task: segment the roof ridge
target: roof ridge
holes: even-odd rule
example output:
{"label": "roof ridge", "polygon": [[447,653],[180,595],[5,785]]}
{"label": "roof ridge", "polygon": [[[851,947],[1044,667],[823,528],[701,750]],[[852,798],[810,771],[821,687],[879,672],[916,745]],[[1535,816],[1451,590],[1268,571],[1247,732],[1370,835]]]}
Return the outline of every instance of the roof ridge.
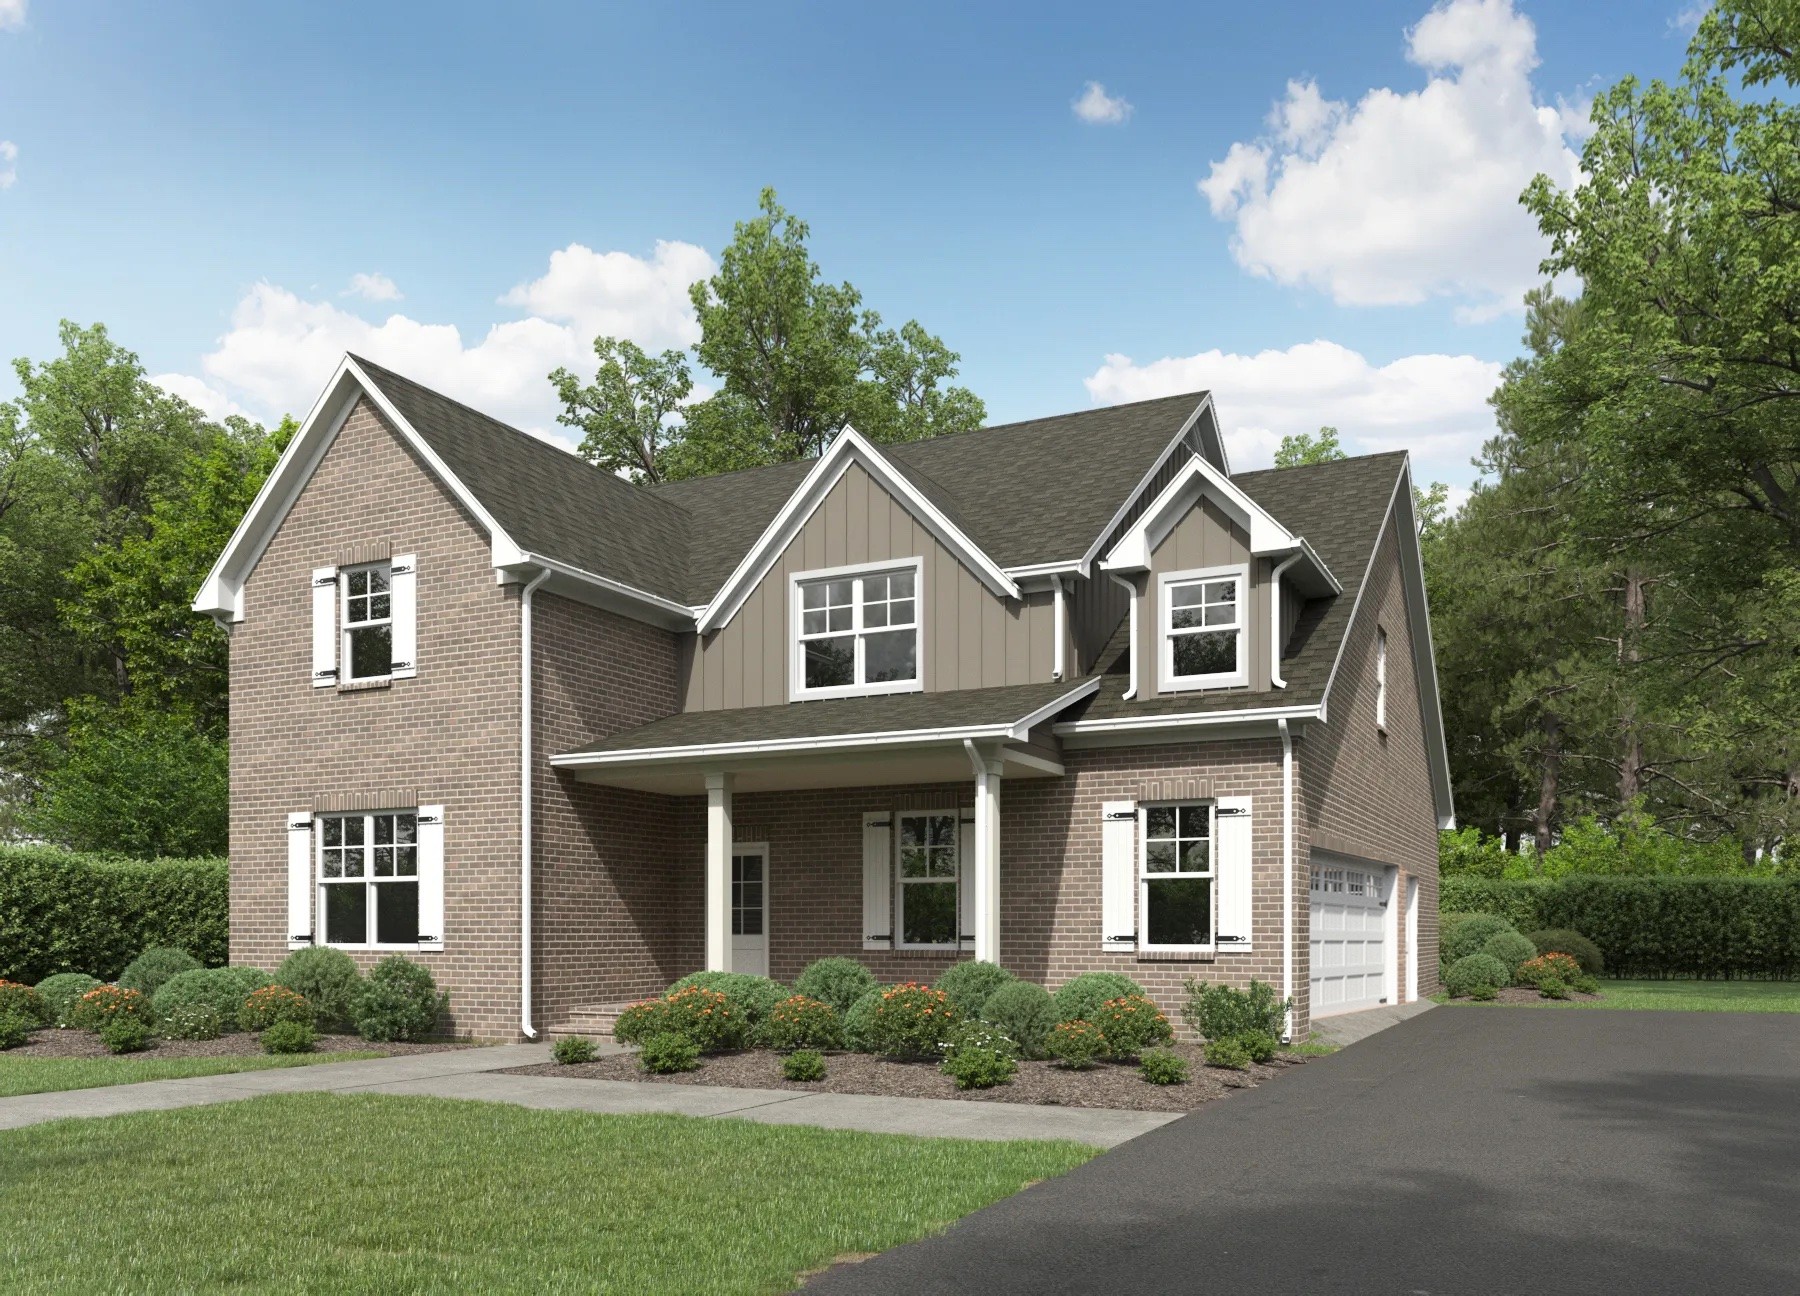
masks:
{"label": "roof ridge", "polygon": [[1197,404],[1211,393],[1209,388],[1105,405],[1094,405],[1085,409],[1022,419],[947,432],[915,440],[890,444],[897,448],[930,444],[977,433],[1002,431],[1031,424],[1053,423],[1069,419],[1088,417],[1104,411],[1124,410],[1140,406],[1192,397]]}
{"label": "roof ridge", "polygon": [[1233,480],[1251,477],[1260,477],[1278,473],[1291,473],[1333,469],[1344,465],[1368,463],[1385,459],[1405,459],[1411,454],[1408,450],[1400,449],[1345,456],[1323,462],[1291,465],[1272,465],[1262,468],[1230,473]]}

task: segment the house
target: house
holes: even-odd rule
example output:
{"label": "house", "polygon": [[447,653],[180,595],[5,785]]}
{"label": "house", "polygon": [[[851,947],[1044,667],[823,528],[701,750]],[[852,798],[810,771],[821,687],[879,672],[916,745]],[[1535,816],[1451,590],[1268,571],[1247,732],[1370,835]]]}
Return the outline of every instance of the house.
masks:
{"label": "house", "polygon": [[427,964],[450,995],[454,1028],[483,1037],[537,1036],[706,966],[788,978],[821,955],[857,956],[883,980],[933,979],[955,959],[986,958],[1052,986],[1091,968],[1128,972],[1173,1012],[1185,979],[1271,982],[1293,996],[1296,1037],[1314,1017],[1428,995],[1437,987],[1437,832],[1453,815],[1407,457],[1395,452],[1300,468],[1233,473],[1208,394],[1177,396],[882,447],[846,430],[820,459],[648,487],[632,484],[366,360],[346,356],[193,602],[231,632],[231,959],[267,967],[309,942],[346,948],[365,964],[398,950]]}

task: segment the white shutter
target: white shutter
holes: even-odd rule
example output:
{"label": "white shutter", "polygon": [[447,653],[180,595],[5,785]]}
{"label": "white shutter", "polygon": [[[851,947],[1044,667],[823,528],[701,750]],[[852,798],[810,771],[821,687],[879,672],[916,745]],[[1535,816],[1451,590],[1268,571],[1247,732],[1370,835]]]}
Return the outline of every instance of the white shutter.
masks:
{"label": "white shutter", "polygon": [[[1252,887],[1253,867],[1251,797],[1220,797],[1216,804],[1215,832],[1216,910],[1215,943],[1220,952],[1249,949],[1252,938]],[[1225,940],[1233,936],[1243,938],[1237,941]]]}
{"label": "white shutter", "polygon": [[314,818],[312,812],[293,812],[286,816],[288,865],[287,946],[290,950],[303,948],[316,942],[312,916],[314,884]]}
{"label": "white shutter", "polygon": [[863,937],[862,948],[866,950],[892,950],[895,946],[892,919],[893,904],[892,851],[893,830],[891,813],[865,815],[863,822],[863,902],[862,909]]}
{"label": "white shutter", "polygon": [[1136,918],[1137,866],[1136,841],[1137,817],[1136,804],[1131,801],[1108,801],[1102,803],[1101,947],[1107,950],[1134,951],[1138,943]]}
{"label": "white shutter", "polygon": [[391,664],[390,674],[392,678],[411,678],[416,675],[417,655],[416,617],[417,595],[417,555],[408,554],[393,557],[390,568]]}
{"label": "white shutter", "polygon": [[336,568],[322,568],[313,570],[311,587],[312,605],[312,683],[314,687],[333,687],[338,681],[338,632],[339,576]]}
{"label": "white shutter", "polygon": [[435,951],[444,949],[444,875],[445,841],[444,808],[441,804],[417,807],[417,863],[419,892],[418,945],[419,951]]}
{"label": "white shutter", "polygon": [[963,951],[975,949],[974,876],[976,853],[975,823],[971,820],[961,820],[959,815],[958,905],[958,945]]}

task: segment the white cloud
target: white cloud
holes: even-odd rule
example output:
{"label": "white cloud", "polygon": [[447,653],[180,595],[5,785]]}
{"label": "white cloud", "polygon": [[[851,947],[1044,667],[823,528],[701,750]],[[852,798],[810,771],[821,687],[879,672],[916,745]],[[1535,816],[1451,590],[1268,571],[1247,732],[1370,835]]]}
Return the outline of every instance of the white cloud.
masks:
{"label": "white cloud", "polygon": [[1071,108],[1077,118],[1085,123],[1099,125],[1121,125],[1134,113],[1134,106],[1122,97],[1109,96],[1100,82],[1087,81],[1082,94],[1072,101]]}
{"label": "white cloud", "polygon": [[1502,365],[1467,355],[1420,354],[1377,366],[1359,353],[1334,342],[1317,340],[1280,350],[1267,350],[1251,355],[1211,351],[1139,364],[1122,355],[1111,355],[1084,383],[1095,401],[1109,404],[1202,389],[1212,390],[1234,469],[1266,467],[1284,436],[1334,425],[1351,454],[1411,449],[1422,480],[1443,477],[1459,484],[1474,476],[1467,462],[1495,430],[1487,399],[1499,382]]}
{"label": "white cloud", "polygon": [[17,180],[16,161],[18,154],[18,148],[11,140],[0,140],[0,189],[10,188]]}
{"label": "white cloud", "polygon": [[527,309],[525,317],[496,323],[479,339],[467,343],[456,326],[420,321],[396,312],[374,323],[329,301],[309,300],[279,285],[263,282],[248,291],[234,309],[229,330],[200,362],[204,377],[170,374],[156,380],[210,411],[207,400],[228,402],[266,420],[288,413],[305,415],[344,352],[352,351],[527,430],[566,442],[554,422],[558,407],[546,375],[561,364],[586,374],[595,364],[591,341],[598,332],[625,337],[649,349],[682,345],[699,335],[685,292],[688,282],[711,273],[715,264],[703,249],[683,243],[660,243],[649,260],[622,253],[597,254],[577,244],[553,253],[546,275],[508,291],[500,301]]}
{"label": "white cloud", "polygon": [[1670,33],[1685,36],[1692,36],[1697,30],[1700,23],[1713,6],[1710,0],[1703,2],[1690,4],[1682,8],[1667,20],[1667,29]]}
{"label": "white cloud", "polygon": [[1537,62],[1534,25],[1507,0],[1451,0],[1432,9],[1407,35],[1407,57],[1428,74],[1419,90],[1371,89],[1355,104],[1326,99],[1312,80],[1292,80],[1270,114],[1268,137],[1234,144],[1198,185],[1215,217],[1234,224],[1233,254],[1243,268],[1282,284],[1323,288],[1341,305],[1415,304],[1440,295],[1458,300],[1464,318],[1474,319],[1517,308],[1522,292],[1536,282],[1545,244],[1517,198],[1539,171],[1566,186],[1578,176],[1578,158],[1568,145],[1584,133],[1582,103],[1544,102],[1530,81]]}
{"label": "white cloud", "polygon": [[233,415],[250,416],[250,412],[226,395],[195,376],[176,373],[152,375],[150,381],[170,394],[185,400],[199,409],[210,418],[217,420]]}
{"label": "white cloud", "polygon": [[399,300],[404,296],[393,280],[384,273],[355,273],[341,296],[355,296],[369,301],[382,302]]}
{"label": "white cloud", "polygon": [[0,30],[15,29],[22,27],[25,23],[28,5],[28,0],[0,0]]}

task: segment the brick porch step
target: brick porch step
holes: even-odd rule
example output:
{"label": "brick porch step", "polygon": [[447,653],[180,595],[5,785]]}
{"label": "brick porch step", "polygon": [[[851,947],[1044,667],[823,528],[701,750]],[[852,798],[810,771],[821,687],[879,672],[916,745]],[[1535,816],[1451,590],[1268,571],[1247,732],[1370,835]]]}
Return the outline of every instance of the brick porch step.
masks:
{"label": "brick porch step", "polygon": [[621,1001],[615,1003],[595,1004],[573,1008],[561,1022],[548,1026],[546,1033],[551,1039],[568,1036],[583,1036],[601,1040],[610,1040],[619,1014],[633,1001]]}

